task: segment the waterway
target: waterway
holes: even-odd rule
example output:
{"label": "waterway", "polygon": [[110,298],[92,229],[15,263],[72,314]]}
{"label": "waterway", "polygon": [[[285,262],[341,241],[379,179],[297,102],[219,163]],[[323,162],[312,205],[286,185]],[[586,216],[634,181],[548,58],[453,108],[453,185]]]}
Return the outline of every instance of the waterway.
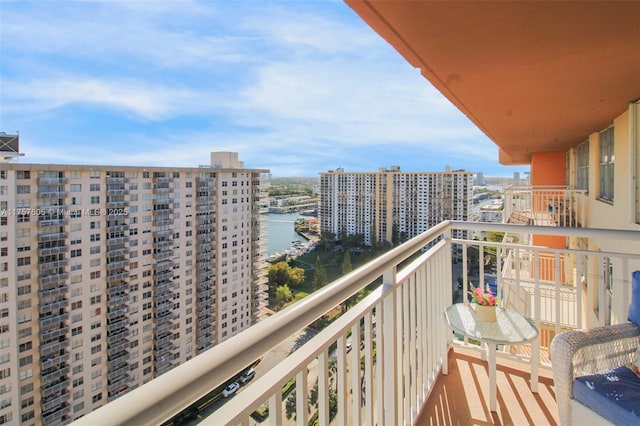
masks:
{"label": "waterway", "polygon": [[290,248],[292,244],[292,241],[306,241],[304,238],[295,232],[294,226],[295,220],[301,216],[298,212],[280,214],[270,213],[264,215],[263,220],[266,220],[267,248],[268,246],[267,257]]}

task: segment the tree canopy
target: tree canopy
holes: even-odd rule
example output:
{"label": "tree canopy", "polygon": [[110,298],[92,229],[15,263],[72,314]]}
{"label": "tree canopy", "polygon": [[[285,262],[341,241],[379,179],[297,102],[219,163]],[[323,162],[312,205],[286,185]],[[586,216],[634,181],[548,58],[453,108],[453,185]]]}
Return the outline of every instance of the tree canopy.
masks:
{"label": "tree canopy", "polygon": [[326,272],[323,268],[320,262],[320,258],[319,255],[316,259],[316,263],[314,273],[313,288],[318,289],[322,287],[327,283],[327,279]]}
{"label": "tree canopy", "polygon": [[288,285],[282,285],[276,287],[276,302],[278,306],[282,306],[286,303],[293,299],[293,295]]}
{"label": "tree canopy", "polygon": [[268,279],[270,288],[286,285],[290,287],[300,285],[304,279],[304,269],[297,267],[291,267],[287,262],[281,261],[283,262],[278,262],[272,265],[268,268]]}

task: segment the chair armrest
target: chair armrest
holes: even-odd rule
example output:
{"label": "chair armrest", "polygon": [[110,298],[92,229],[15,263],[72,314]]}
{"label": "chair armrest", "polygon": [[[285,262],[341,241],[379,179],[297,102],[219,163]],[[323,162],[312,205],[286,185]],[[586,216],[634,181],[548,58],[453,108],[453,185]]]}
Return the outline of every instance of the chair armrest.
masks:
{"label": "chair armrest", "polygon": [[575,377],[615,368],[621,365],[627,365],[631,363],[633,355],[638,345],[638,338],[640,334],[640,327],[630,322],[620,324],[568,331],[558,334],[551,342],[550,351],[556,396],[562,424],[568,423],[562,418],[570,415],[569,402],[573,398],[572,387]]}

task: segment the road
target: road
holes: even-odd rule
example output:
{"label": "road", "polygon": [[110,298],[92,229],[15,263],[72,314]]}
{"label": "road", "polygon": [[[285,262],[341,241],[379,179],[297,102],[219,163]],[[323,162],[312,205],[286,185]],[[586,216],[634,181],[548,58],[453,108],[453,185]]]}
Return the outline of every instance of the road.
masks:
{"label": "road", "polygon": [[[261,361],[256,367],[256,378],[261,376],[283,360],[290,354],[316,334],[315,330],[306,328],[286,339],[263,356]],[[188,420],[180,424],[191,426],[199,424],[212,414],[219,408],[226,403],[229,399],[220,397],[206,406],[198,413],[197,418]],[[309,373],[310,386],[312,386],[317,376],[317,371],[313,374]],[[243,392],[245,387],[241,386],[237,393]],[[252,421],[252,424],[257,424],[256,422]],[[315,361],[311,364],[318,364]],[[310,381],[313,375],[313,382]],[[313,367],[310,364],[310,370]]]}

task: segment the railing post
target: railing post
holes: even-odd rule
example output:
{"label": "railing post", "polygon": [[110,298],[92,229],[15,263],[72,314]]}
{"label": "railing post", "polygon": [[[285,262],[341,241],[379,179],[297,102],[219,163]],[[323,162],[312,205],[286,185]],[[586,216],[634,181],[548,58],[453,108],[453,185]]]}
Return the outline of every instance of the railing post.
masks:
{"label": "railing post", "polygon": [[[373,342],[372,329],[373,326],[371,313],[367,313],[364,318],[364,336],[365,346],[364,350],[365,368],[363,379],[365,396],[364,394],[365,414],[364,418],[365,424],[373,424],[374,422],[373,409],[374,411],[373,397],[374,393],[373,376],[374,369],[373,362],[372,346]],[[379,305],[376,309],[376,313],[379,309]]]}
{"label": "railing post", "polygon": [[381,424],[389,425],[393,425],[397,424],[397,415],[398,411],[397,400],[398,385],[396,344],[397,334],[396,311],[396,271],[395,266],[386,270],[383,276],[383,286],[388,292],[382,303],[382,318],[377,320],[378,326],[381,327],[383,347],[377,349],[383,353],[378,352],[382,359],[378,358],[378,362],[382,362],[382,398],[378,398],[377,403],[383,405],[383,419],[379,419]]}
{"label": "railing post", "polygon": [[[443,233],[443,238],[446,243],[441,253],[444,253],[445,260],[441,278],[438,279],[436,283],[431,284],[437,286],[445,285],[446,286],[443,290],[436,292],[440,296],[438,300],[445,299],[444,304],[436,315],[436,321],[440,320],[440,330],[444,330],[444,338],[438,339],[439,351],[441,350],[439,345],[444,345],[444,352],[442,358],[442,375],[448,375],[448,352],[450,343],[452,339],[452,333],[444,324],[440,319],[442,313],[447,306],[453,302],[452,256],[452,243],[451,245],[452,233],[450,226]],[[464,287],[463,302],[466,298],[467,284],[466,280],[467,276],[466,265],[466,249],[463,256],[465,261],[463,269],[464,273],[464,279],[465,283]]]}
{"label": "railing post", "polygon": [[281,390],[273,394],[269,399],[269,422],[271,426],[276,426],[281,425],[283,421],[282,404],[282,395]]}
{"label": "railing post", "polygon": [[513,194],[512,190],[508,189],[507,188],[504,192],[503,216],[503,221],[506,223],[511,216],[512,211],[513,207],[512,205],[513,201]]}
{"label": "railing post", "polygon": [[351,342],[352,346],[351,361],[351,381],[352,403],[352,419],[353,424],[361,424],[361,411],[362,391],[360,370],[360,362],[361,350],[360,352],[361,338],[360,321],[357,321],[355,325],[352,328]]}
{"label": "railing post", "polygon": [[410,382],[416,382],[409,379],[415,370],[411,366],[410,354],[412,350],[411,346],[416,334],[411,335],[411,330],[410,313],[411,309],[410,305],[414,299],[410,297],[409,290],[415,277],[410,277],[407,281],[403,282],[398,290],[401,305],[401,309],[397,310],[399,324],[401,325],[402,331],[399,330],[396,343],[396,352],[398,355],[398,377],[404,377],[403,382],[399,383],[402,388],[398,393],[398,404],[399,420],[407,418],[411,418],[411,404],[413,396],[410,387]]}
{"label": "railing post", "polygon": [[337,397],[338,403],[337,422],[339,426],[343,426],[347,425],[347,377],[346,354],[346,340],[344,334],[337,339],[337,349],[336,353],[337,359],[337,373],[336,377],[337,383]]}
{"label": "railing post", "polygon": [[305,366],[296,376],[296,417],[297,425],[302,426],[307,426],[308,424],[308,376],[308,370]]}
{"label": "railing post", "polygon": [[318,355],[318,390],[317,394],[318,404],[318,419],[320,425],[328,425],[330,417],[329,396],[329,383],[328,360],[328,349],[326,348]]}

